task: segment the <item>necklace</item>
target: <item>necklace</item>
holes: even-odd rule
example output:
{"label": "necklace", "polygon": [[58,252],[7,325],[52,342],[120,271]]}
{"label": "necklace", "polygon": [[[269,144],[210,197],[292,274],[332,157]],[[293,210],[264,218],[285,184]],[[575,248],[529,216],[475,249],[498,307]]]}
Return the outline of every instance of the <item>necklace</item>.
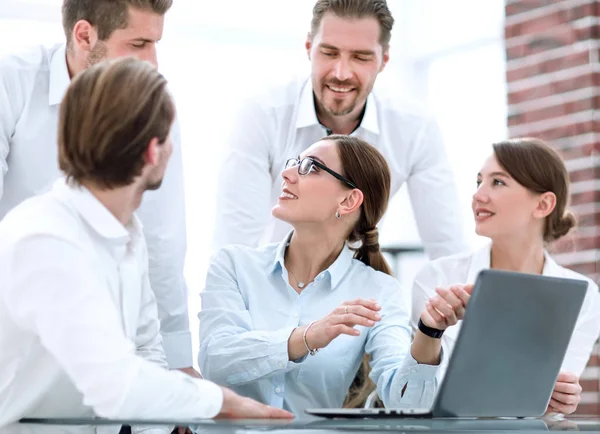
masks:
{"label": "necklace", "polygon": [[298,288],[302,289],[304,288],[306,284],[303,282],[299,281],[291,270],[291,268],[289,271],[294,279],[296,280]]}

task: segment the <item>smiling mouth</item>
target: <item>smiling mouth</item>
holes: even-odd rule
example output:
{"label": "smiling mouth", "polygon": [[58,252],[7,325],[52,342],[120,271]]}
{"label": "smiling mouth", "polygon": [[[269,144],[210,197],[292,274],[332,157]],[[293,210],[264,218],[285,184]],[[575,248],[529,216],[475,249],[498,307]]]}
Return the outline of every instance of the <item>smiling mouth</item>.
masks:
{"label": "smiling mouth", "polygon": [[477,212],[476,213],[476,217],[482,217],[480,218],[490,217],[496,214],[491,212],[485,211],[479,211]]}
{"label": "smiling mouth", "polygon": [[329,85],[326,86],[332,91],[336,93],[349,93],[355,90],[355,88],[353,87],[341,87]]}
{"label": "smiling mouth", "polygon": [[298,199],[298,197],[290,193],[286,192],[282,192],[280,196],[280,198],[284,198],[294,200]]}

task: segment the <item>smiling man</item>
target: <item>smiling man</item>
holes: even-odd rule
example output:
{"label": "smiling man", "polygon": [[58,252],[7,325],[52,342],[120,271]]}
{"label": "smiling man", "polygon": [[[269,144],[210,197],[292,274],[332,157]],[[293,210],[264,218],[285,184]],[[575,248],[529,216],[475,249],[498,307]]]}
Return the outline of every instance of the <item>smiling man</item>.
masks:
{"label": "smiling man", "polygon": [[263,242],[280,241],[291,227],[271,218],[270,211],[280,192],[280,174],[287,159],[298,155],[326,135],[335,134],[355,135],[373,145],[386,157],[392,173],[392,194],[396,193],[403,183],[407,183],[419,231],[427,253],[432,258],[459,252],[465,248],[465,239],[455,186],[440,133],[435,121],[418,106],[411,103],[393,90],[376,86],[377,75],[384,70],[389,59],[389,44],[394,20],[384,0],[318,0],[314,6],[311,28],[305,43],[306,51],[311,64],[311,75],[285,84],[250,100],[243,105],[229,138],[230,153],[224,164],[219,185],[215,240],[215,248],[230,244],[258,245]]}
{"label": "smiling man", "polygon": [[[27,52],[16,54],[0,60],[0,219],[25,199],[46,192],[60,175],[57,156],[57,128],[60,103],[72,79],[84,70],[106,58],[133,56],[157,66],[156,44],[162,38],[164,17],[172,4],[172,0],[63,0],[62,13],[66,43],[50,48],[40,46]],[[147,194],[139,212],[148,246],[151,287],[157,299],[164,348],[170,368],[178,368],[192,375],[198,375],[192,368],[191,336],[189,329],[186,288],[183,276],[186,241],[182,166],[178,127],[176,122],[171,134],[174,150],[161,189]]]}

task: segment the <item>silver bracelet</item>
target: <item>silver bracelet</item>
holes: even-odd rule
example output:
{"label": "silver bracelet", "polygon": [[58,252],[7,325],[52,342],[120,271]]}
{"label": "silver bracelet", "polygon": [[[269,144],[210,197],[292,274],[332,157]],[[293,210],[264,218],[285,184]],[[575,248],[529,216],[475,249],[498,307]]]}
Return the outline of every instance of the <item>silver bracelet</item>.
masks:
{"label": "silver bracelet", "polygon": [[307,332],[312,325],[313,325],[315,321],[311,321],[306,328],[303,333],[303,340],[306,348],[308,352],[311,356],[315,355],[319,350],[320,349],[312,349],[308,346],[307,342],[306,337]]}

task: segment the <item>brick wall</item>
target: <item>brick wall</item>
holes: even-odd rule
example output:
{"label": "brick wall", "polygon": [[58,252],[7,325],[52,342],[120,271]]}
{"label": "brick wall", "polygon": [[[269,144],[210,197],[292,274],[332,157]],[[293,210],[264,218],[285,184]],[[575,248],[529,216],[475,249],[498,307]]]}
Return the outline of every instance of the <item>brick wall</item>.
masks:
{"label": "brick wall", "polygon": [[[571,181],[571,209],[578,216],[579,226],[575,232],[553,246],[554,257],[561,264],[600,281],[600,0],[505,0],[505,38],[507,60],[508,124],[510,137],[535,136],[548,140],[556,146],[565,158]],[[581,380],[584,391],[578,413],[600,415],[600,345],[596,345],[595,351]]]}

